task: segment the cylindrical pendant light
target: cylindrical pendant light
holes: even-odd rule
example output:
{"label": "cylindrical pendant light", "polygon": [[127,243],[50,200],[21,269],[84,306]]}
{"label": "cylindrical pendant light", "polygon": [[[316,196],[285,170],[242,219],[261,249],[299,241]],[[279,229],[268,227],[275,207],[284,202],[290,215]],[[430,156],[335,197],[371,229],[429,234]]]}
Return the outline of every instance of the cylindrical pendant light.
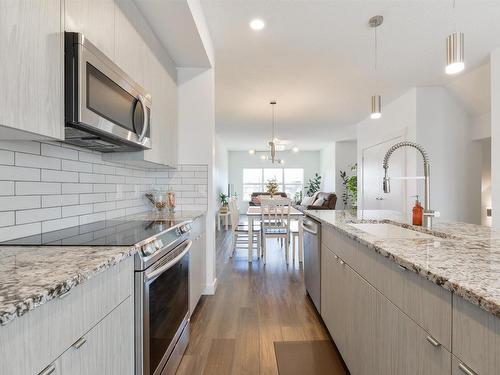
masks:
{"label": "cylindrical pendant light", "polygon": [[371,98],[371,116],[370,114],[371,119],[379,119],[381,116],[381,96],[379,95],[373,95]]}
{"label": "cylindrical pendant light", "polygon": [[446,42],[447,60],[447,64],[445,70],[446,74],[452,75],[460,72],[465,69],[464,54],[464,34],[460,32],[454,32],[447,37]]}
{"label": "cylindrical pendant light", "polygon": [[[370,18],[368,23],[370,27],[374,29],[374,64],[375,80],[377,80],[376,74],[377,76],[378,54],[378,48],[377,29],[383,22],[383,16],[379,15]],[[378,119],[382,116],[381,111],[381,95],[377,94],[371,97],[371,110],[370,119]]]}

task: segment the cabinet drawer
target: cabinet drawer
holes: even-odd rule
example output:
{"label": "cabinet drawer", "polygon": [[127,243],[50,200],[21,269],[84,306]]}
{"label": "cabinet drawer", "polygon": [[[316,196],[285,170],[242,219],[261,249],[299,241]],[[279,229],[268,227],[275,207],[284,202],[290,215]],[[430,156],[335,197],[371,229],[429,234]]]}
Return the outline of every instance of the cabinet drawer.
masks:
{"label": "cabinet drawer", "polygon": [[339,232],[332,229],[326,229],[325,245],[334,247],[333,251],[343,259],[357,272],[385,296],[428,332],[448,350],[451,351],[452,299],[452,293],[420,276],[413,272],[401,267],[394,262],[377,253],[368,247],[353,240]]}
{"label": "cabinet drawer", "polygon": [[461,297],[454,295],[453,300],[453,354],[475,372],[482,375],[489,375],[498,374],[500,367],[500,319],[461,298]]}
{"label": "cabinet drawer", "polygon": [[0,361],[0,374],[37,374],[58,357],[80,337],[129,296],[133,294],[133,257],[130,257],[117,265],[100,273],[89,280],[74,288],[63,298],[57,298],[16,319],[4,327],[0,327],[0,358],[9,359]]}

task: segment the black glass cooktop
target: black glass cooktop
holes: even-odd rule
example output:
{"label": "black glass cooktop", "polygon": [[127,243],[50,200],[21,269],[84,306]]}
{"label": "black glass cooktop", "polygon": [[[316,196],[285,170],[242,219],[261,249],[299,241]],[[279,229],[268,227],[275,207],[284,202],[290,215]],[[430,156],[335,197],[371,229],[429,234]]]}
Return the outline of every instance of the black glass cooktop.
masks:
{"label": "black glass cooktop", "polygon": [[0,245],[49,246],[59,246],[63,245],[74,246],[132,246],[148,238],[166,230],[180,223],[179,221],[173,220],[143,221],[123,220],[106,220],[72,227],[2,242],[0,242]]}

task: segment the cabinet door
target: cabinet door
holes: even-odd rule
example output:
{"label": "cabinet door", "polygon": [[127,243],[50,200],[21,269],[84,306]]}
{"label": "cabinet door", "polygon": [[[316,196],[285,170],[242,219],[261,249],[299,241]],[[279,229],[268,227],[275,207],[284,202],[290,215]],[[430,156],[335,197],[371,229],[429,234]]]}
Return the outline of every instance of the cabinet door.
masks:
{"label": "cabinet door", "polygon": [[81,338],[74,343],[61,357],[61,364],[62,374],[81,375],[93,375],[98,374],[117,375],[134,374],[134,336],[133,297],[129,297],[121,304]]}
{"label": "cabinet door", "polygon": [[114,41],[115,19],[115,4],[113,0],[65,0],[65,30],[84,34],[90,41],[110,59],[114,61]]}
{"label": "cabinet door", "polygon": [[385,297],[377,291],[375,301],[375,316],[373,329],[375,330],[371,344],[374,349],[374,366],[376,374],[411,375],[439,375],[451,373],[451,354],[441,345],[436,342],[432,342],[432,337]]}
{"label": "cabinet door", "polygon": [[[0,97],[0,125],[32,133],[26,137],[36,139],[38,135],[59,139],[64,138],[63,107],[63,28],[61,0],[1,0],[0,5],[0,79],[3,93]],[[0,135],[4,138],[14,137],[13,133],[0,130]]]}
{"label": "cabinet door", "polygon": [[201,217],[194,222],[192,237],[193,245],[190,254],[190,313],[192,314],[203,292],[205,279],[205,246],[206,238],[203,226],[204,221]]}

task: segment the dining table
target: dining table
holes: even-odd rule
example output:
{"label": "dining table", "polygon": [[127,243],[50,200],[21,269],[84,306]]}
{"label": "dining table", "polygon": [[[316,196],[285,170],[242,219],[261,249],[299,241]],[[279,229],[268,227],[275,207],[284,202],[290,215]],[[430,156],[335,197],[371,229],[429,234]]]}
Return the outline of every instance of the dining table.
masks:
{"label": "dining table", "polygon": [[[254,221],[259,220],[262,215],[262,206],[249,206],[246,214],[248,219],[248,262],[251,263],[253,259],[253,229]],[[299,262],[303,262],[303,243],[304,233],[302,223],[303,223],[304,213],[294,207],[290,207],[290,211],[289,215],[291,220],[298,220],[298,236],[299,242],[298,246],[299,258]]]}

